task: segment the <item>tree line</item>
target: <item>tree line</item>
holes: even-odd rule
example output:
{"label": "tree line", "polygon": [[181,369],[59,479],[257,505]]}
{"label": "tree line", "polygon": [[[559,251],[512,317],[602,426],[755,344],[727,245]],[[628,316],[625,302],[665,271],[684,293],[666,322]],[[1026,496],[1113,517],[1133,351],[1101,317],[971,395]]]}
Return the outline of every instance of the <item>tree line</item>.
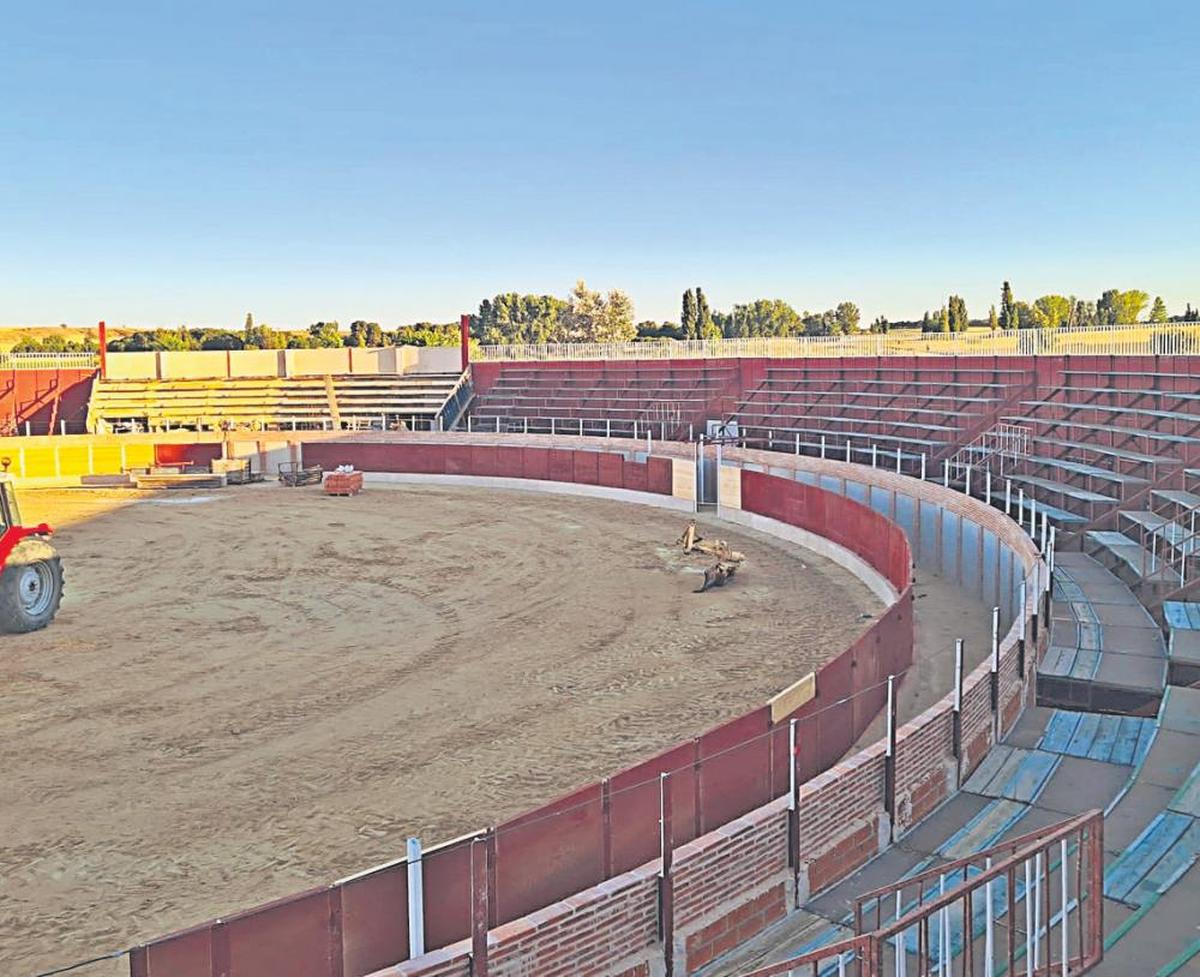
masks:
{"label": "tree line", "polygon": [[[925,312],[921,319],[890,321],[882,315],[863,328],[857,304],[847,300],[823,312],[798,311],[783,299],[760,299],[735,305],[725,311],[712,308],[701,287],[688,288],[682,295],[679,321],[636,320],[632,299],[622,290],[593,291],[580,279],[566,298],[545,294],[501,293],[483,300],[470,320],[471,341],[488,345],[639,341],[849,335],[911,329],[937,333],[958,333],[971,328],[1018,329],[1198,321],[1200,312],[1188,304],[1183,314],[1170,315],[1162,298],[1137,289],[1107,289],[1094,301],[1051,293],[1029,301],[1017,300],[1008,280],[1002,283],[999,304],[990,306],[987,317],[971,319],[964,298],[953,293],[937,310]],[[303,329],[277,329],[258,323],[248,312],[242,330],[186,327],[134,331],[108,342],[108,351],[164,351],[413,346],[456,346],[460,340],[460,324],[420,322],[388,330],[375,321],[355,320],[343,331],[337,321],[319,321]],[[77,341],[52,335],[42,339],[24,338],[13,347],[14,352],[93,352],[98,346],[90,334]]]}

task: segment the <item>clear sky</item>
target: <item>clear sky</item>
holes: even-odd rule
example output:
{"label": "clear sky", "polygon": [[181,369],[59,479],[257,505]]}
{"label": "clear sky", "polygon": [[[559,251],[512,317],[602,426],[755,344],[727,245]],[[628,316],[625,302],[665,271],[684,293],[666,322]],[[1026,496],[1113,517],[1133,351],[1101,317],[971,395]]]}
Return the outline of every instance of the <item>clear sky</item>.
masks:
{"label": "clear sky", "polygon": [[710,3],[307,2],[6,2],[0,24],[0,322],[239,326],[248,310],[259,322],[294,327],[318,320],[448,321],[501,289],[565,294],[577,278],[630,292],[640,318],[678,318],[681,290],[699,283],[717,308],[758,297],[782,297],[803,311],[856,300],[865,316],[916,317],[957,291],[981,317],[1007,277],[1024,300],[1052,290],[1094,299],[1104,287],[1139,288],[1164,297],[1173,313],[1200,302],[1200,10],[1196,2]]}

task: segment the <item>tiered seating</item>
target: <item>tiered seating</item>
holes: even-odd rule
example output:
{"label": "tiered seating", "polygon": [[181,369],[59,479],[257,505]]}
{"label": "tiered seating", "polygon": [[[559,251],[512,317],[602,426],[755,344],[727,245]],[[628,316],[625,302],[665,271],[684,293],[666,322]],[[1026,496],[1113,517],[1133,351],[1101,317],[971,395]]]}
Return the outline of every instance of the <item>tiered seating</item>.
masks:
{"label": "tiered seating", "polygon": [[736,390],[738,371],[735,365],[715,360],[678,363],[613,363],[597,368],[596,364],[561,363],[546,367],[518,366],[503,369],[490,389],[478,393],[471,412],[471,427],[490,430],[623,436],[649,431],[658,438],[687,437],[690,429],[700,432],[706,419],[720,417],[725,400]]}
{"label": "tiered seating", "polygon": [[738,405],[730,419],[738,423],[739,438],[752,447],[788,447],[809,454],[823,451],[843,459],[849,444],[851,457],[858,461],[877,451],[895,457],[899,451],[906,470],[914,470],[912,462],[924,455],[931,461],[968,440],[1030,387],[1027,372],[1017,369],[963,366],[920,374],[910,366],[888,366],[886,360],[878,365],[832,368],[820,365],[768,367],[765,378]]}
{"label": "tiered seating", "polygon": [[386,427],[428,428],[434,424],[436,416],[460,377],[456,374],[358,375],[327,376],[148,380],[100,380],[95,384],[88,412],[89,431],[248,428],[264,430],[283,429]]}

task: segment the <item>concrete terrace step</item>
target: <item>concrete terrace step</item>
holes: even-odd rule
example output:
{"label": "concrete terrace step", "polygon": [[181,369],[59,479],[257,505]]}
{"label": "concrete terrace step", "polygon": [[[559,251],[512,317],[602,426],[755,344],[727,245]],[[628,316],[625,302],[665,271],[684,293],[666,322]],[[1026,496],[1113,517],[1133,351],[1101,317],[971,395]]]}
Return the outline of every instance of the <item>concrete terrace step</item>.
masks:
{"label": "concrete terrace step", "polygon": [[[1065,427],[1133,438],[1143,438],[1154,441],[1184,445],[1200,444],[1200,437],[1180,435],[1157,431],[1152,429],[1130,428],[1118,425],[1108,425],[1089,423],[1066,419],[1040,417],[1035,415],[1007,415],[1003,418],[1005,422],[1027,426],[1034,425],[1053,428]],[[1036,441],[1042,439],[1035,436]]]}
{"label": "concrete terrace step", "polygon": [[1137,486],[1149,484],[1149,480],[1144,478],[1117,472],[1097,466],[1045,456],[1031,456],[1024,456],[1026,461],[1031,464],[1057,468],[1064,471],[1109,481],[1126,486]]}
{"label": "concrete terrace step", "polygon": [[1185,550],[1190,555],[1197,552],[1196,541],[1191,536],[1187,528],[1157,513],[1147,510],[1119,510],[1118,516],[1141,527],[1150,533],[1161,538],[1177,550]]}
{"label": "concrete terrace step", "polygon": [[1200,495],[1188,491],[1165,489],[1154,489],[1151,494],[1154,496],[1189,509],[1200,507]]}
{"label": "concrete terrace step", "polygon": [[1015,474],[1008,476],[1015,483],[1028,485],[1085,502],[1094,503],[1117,503],[1117,499],[1113,497],[1049,479],[1037,476]]}
{"label": "concrete terrace step", "polygon": [[1096,546],[1106,551],[1123,564],[1140,580],[1179,583],[1179,574],[1165,565],[1161,559],[1122,533],[1113,531],[1087,531],[1086,538]]}

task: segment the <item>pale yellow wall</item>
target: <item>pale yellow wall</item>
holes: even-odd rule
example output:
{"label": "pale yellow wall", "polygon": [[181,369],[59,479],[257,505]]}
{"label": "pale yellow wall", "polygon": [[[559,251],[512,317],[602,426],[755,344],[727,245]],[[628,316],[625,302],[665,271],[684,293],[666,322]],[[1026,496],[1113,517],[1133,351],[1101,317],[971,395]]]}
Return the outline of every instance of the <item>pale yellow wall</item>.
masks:
{"label": "pale yellow wall", "polygon": [[461,351],[459,347],[412,347],[416,352],[416,360],[414,365],[404,372],[429,373],[461,373]]}
{"label": "pale yellow wall", "polygon": [[228,373],[227,353],[223,351],[191,351],[187,352],[167,352],[159,353],[159,367],[162,379],[201,379],[225,377]]}
{"label": "pale yellow wall", "polygon": [[741,508],[740,490],[741,486],[741,468],[722,466],[719,471],[718,500],[721,506],[737,509]]}
{"label": "pale yellow wall", "polygon": [[287,350],[285,354],[287,366],[287,374],[291,376],[310,375],[344,374],[349,372],[349,357],[346,347],[337,349]]}
{"label": "pale yellow wall", "polygon": [[153,352],[129,352],[127,353],[108,353],[107,358],[107,375],[109,379],[119,380],[124,379],[155,379],[157,375],[157,354]]}
{"label": "pale yellow wall", "polygon": [[696,470],[694,461],[684,459],[672,458],[672,496],[694,502],[696,497]]}
{"label": "pale yellow wall", "polygon": [[281,375],[283,370],[284,350],[237,350],[230,353],[230,374],[235,377],[273,377]]}

